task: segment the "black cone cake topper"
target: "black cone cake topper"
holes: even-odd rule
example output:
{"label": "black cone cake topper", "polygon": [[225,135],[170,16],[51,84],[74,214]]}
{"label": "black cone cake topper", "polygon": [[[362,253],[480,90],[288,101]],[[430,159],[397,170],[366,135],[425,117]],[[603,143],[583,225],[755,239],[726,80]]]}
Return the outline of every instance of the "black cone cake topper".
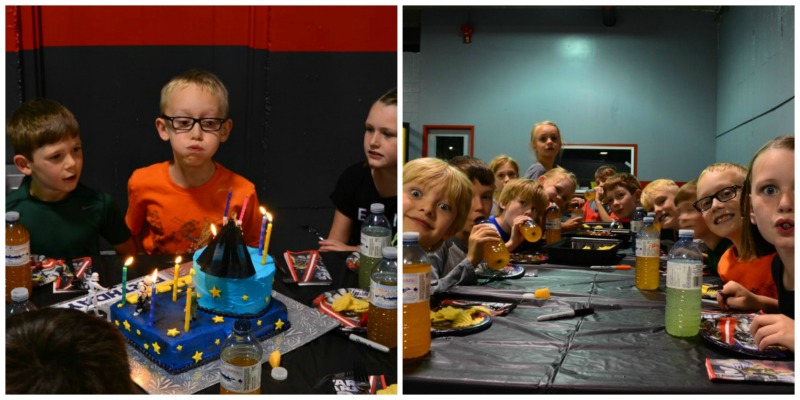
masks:
{"label": "black cone cake topper", "polygon": [[241,279],[250,277],[255,274],[255,269],[253,265],[243,238],[243,234],[241,228],[235,224],[235,218],[230,218],[218,234],[208,245],[198,258],[197,262],[204,273],[214,276],[224,278]]}

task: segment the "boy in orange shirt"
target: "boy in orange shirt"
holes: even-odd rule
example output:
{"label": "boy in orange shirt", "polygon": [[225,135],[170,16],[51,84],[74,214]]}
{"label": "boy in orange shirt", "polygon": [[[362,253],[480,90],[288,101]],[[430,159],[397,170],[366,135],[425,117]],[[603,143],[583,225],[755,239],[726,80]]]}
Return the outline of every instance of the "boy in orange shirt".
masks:
{"label": "boy in orange shirt", "polygon": [[125,218],[140,250],[150,254],[179,254],[192,253],[204,244],[201,239],[211,223],[221,226],[230,189],[232,194],[228,217],[241,215],[243,202],[248,201],[241,224],[247,246],[258,247],[261,219],[255,187],[251,182],[211,160],[220,145],[229,139],[233,121],[228,116],[228,93],[223,83],[212,73],[199,70],[189,70],[171,79],[161,90],[161,114],[154,123],[162,140],[171,144],[174,159],[135,170],[128,182],[129,207]]}
{"label": "boy in orange shirt", "polygon": [[629,224],[635,210],[640,203],[640,199],[642,191],[638,179],[629,173],[617,173],[608,178],[603,185],[604,201],[611,203],[612,214],[607,216],[603,207],[598,207],[598,213],[603,221],[609,218],[608,222],[615,220],[624,223]]}

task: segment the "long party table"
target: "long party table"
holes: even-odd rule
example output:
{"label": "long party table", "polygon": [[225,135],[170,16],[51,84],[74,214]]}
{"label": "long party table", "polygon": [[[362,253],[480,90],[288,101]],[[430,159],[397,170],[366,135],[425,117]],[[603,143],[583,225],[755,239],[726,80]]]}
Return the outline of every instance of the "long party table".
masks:
{"label": "long party table", "polygon": [[[634,270],[598,271],[583,267],[544,264],[526,266],[523,278],[496,281],[476,286],[459,286],[434,299],[434,303],[446,298],[459,298],[492,302],[519,302],[509,315],[494,317],[490,329],[466,336],[433,338],[429,355],[410,362],[404,361],[402,393],[582,393],[794,393],[794,385],[710,381],[706,374],[705,359],[740,359],[748,356],[720,348],[700,337],[676,338],[665,332],[665,292],[663,276],[658,290],[648,291],[637,290],[634,283]],[[537,316],[583,306],[593,306],[594,313],[586,316],[539,322]],[[522,295],[542,288],[550,288],[550,300],[523,300]],[[634,264],[633,258],[629,256],[622,263]],[[719,309],[704,303],[704,308]]]}
{"label": "long party table", "polygon": [[[397,350],[393,349],[388,353],[383,353],[348,340],[334,329],[306,344],[282,356],[281,365],[288,370],[288,380],[278,381],[270,377],[270,365],[265,363],[262,369],[262,386],[261,390],[263,394],[333,394],[332,376],[352,371],[355,362],[360,361],[366,368],[366,372],[372,375],[383,375],[387,385],[397,382]],[[276,273],[273,289],[283,295],[308,307],[313,307],[312,302],[319,294],[333,289],[357,287],[358,275],[345,267],[345,259],[349,253],[321,253],[322,259],[331,275],[332,283],[326,286],[299,286],[282,281],[285,276],[280,267]],[[91,258],[93,271],[100,273],[100,284],[105,287],[117,285],[121,282],[123,260],[117,256],[99,256]],[[129,281],[152,272],[154,268],[169,269],[174,265],[174,256],[157,256],[137,255],[133,267],[128,268],[127,275]],[[86,292],[53,294],[52,283],[34,289],[32,300],[39,307],[49,306],[80,296],[85,296]],[[220,390],[218,383],[197,392],[204,394],[218,394]],[[278,263],[286,265],[282,257],[276,254]]]}

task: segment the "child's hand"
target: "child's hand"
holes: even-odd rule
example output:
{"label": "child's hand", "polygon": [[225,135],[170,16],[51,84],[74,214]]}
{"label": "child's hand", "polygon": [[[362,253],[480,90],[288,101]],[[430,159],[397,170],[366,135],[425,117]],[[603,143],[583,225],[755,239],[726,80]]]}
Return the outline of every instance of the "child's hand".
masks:
{"label": "child's hand", "polygon": [[750,327],[750,331],[759,350],[763,350],[770,345],[781,345],[785,346],[794,352],[794,320],[783,314],[768,314],[755,317]]}
{"label": "child's hand", "polygon": [[512,222],[511,234],[509,242],[505,243],[510,252],[517,247],[525,240],[520,228],[521,225],[527,221],[533,219],[526,215],[517,215]]}
{"label": "child's hand", "polygon": [[734,309],[754,311],[760,308],[757,300],[754,294],[735,281],[728,281],[717,293],[717,300],[720,307],[726,310]]}
{"label": "child's hand", "polygon": [[583,221],[583,216],[577,216],[569,219],[561,223],[561,231],[570,231],[577,230],[582,227]]}
{"label": "child's hand", "polygon": [[574,197],[570,200],[569,205],[569,209],[580,208],[584,206],[585,200],[583,197]]}
{"label": "child's hand", "polygon": [[483,251],[483,244],[488,243],[502,241],[502,238],[494,226],[487,224],[475,224],[472,229],[468,241],[468,252],[465,258],[469,259],[473,266],[477,266],[482,261],[484,256]]}
{"label": "child's hand", "polygon": [[347,251],[351,252],[360,250],[358,246],[349,246],[342,242],[337,240],[331,239],[327,239],[325,240],[319,241],[320,248],[319,251]]}

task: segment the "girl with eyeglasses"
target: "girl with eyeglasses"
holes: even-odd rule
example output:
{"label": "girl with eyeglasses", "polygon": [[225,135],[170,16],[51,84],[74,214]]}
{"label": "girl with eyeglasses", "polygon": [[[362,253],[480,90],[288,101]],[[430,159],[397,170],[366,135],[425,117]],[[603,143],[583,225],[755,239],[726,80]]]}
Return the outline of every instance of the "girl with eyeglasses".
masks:
{"label": "girl with eyeglasses", "polygon": [[741,302],[733,296],[736,288],[740,287],[764,298],[762,304],[777,308],[777,291],[769,269],[776,252],[761,251],[751,254],[742,254],[742,227],[743,223],[740,203],[742,196],[742,189],[748,170],[739,165],[731,163],[716,163],[706,168],[699,176],[697,187],[697,200],[694,204],[695,208],[701,212],[709,230],[718,236],[729,239],[734,244],[721,257],[718,264],[718,273],[724,284],[723,290],[718,291],[717,300],[723,309],[736,309],[750,311],[757,311],[761,308],[749,303]]}

